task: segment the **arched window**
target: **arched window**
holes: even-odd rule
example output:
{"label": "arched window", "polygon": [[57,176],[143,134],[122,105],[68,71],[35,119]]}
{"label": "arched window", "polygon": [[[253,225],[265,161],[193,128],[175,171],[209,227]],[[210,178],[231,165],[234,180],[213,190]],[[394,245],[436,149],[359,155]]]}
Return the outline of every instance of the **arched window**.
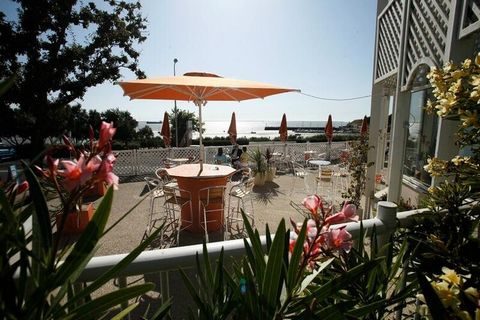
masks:
{"label": "arched window", "polygon": [[404,165],[404,175],[420,181],[428,185],[431,183],[431,177],[423,168],[427,163],[427,159],[435,154],[435,148],[438,123],[438,117],[434,114],[430,115],[426,113],[424,108],[428,100],[432,98],[432,90],[426,77],[430,67],[427,65],[420,65],[417,70],[417,73],[412,83],[412,89],[410,103],[409,117],[406,146]]}

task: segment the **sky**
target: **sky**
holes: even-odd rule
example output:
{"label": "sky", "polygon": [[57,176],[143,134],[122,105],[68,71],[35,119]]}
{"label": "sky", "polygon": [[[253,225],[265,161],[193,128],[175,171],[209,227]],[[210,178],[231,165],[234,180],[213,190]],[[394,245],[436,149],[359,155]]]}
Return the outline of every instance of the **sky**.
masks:
{"label": "sky", "polygon": [[[202,71],[216,74],[226,77],[264,82],[280,86],[300,89],[304,93],[324,98],[346,98],[371,95],[376,13],[376,0],[344,0],[340,1],[318,0],[201,0],[142,0],[142,13],[147,19],[147,40],[137,47],[141,54],[139,64],[149,77],[173,75],[173,59],[177,58],[176,75],[191,71]],[[348,121],[361,118],[370,112],[370,98],[340,102],[319,100],[297,93],[285,93],[265,98],[238,102],[209,102],[202,111],[204,121],[229,120],[232,112],[236,113],[237,121],[265,120],[270,121],[280,121],[284,112],[288,120],[307,121],[325,121],[330,113],[334,121]],[[143,121],[158,121],[162,119],[164,111],[171,111],[174,101],[156,100],[129,100],[118,85],[108,82],[88,90],[81,104],[85,109],[95,109],[101,112],[111,108],[129,111],[136,120]],[[178,101],[178,108],[198,113],[197,108],[191,103]],[[136,76],[128,71],[123,71],[121,80],[132,80]]]}

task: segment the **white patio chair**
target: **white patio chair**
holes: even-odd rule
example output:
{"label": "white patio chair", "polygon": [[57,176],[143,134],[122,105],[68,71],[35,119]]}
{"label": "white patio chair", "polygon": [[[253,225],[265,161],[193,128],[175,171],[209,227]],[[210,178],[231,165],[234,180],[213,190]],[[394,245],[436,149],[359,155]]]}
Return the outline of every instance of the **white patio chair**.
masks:
{"label": "white patio chair", "polygon": [[244,222],[241,213],[242,209],[249,220],[253,228],[255,226],[254,209],[253,201],[251,194],[254,184],[254,178],[251,177],[241,183],[233,186],[230,191],[225,221],[224,240],[227,240],[227,233],[230,238],[241,236],[245,234]]}
{"label": "white patio chair", "polygon": [[[173,186],[165,185],[163,188],[165,197],[164,206],[166,214],[166,224],[165,229],[161,236],[162,247],[168,247],[180,244],[180,232],[193,224],[193,217],[191,197],[190,192]],[[182,214],[182,210],[187,210],[188,215]],[[189,208],[185,209],[186,205]]]}
{"label": "white patio chair", "polygon": [[[199,207],[203,214],[202,216],[203,220],[199,225],[205,230],[205,237],[207,244],[209,241],[208,228],[208,224],[216,222],[221,224],[221,229],[224,230],[224,218],[225,196],[225,186],[213,186],[209,187],[203,188],[198,191]],[[215,213],[220,214],[220,218],[216,219],[211,216]]]}

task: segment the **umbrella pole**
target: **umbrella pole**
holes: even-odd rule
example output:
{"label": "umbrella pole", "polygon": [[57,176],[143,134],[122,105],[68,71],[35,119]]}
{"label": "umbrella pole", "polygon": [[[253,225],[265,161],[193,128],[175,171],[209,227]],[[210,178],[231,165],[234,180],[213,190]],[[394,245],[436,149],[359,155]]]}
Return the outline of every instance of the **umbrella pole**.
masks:
{"label": "umbrella pole", "polygon": [[206,102],[204,101],[198,100],[194,103],[198,106],[199,110],[199,141],[200,153],[199,158],[200,166],[200,170],[198,174],[199,175],[201,174],[203,170],[204,154],[204,149],[202,137],[202,106],[204,106]]}

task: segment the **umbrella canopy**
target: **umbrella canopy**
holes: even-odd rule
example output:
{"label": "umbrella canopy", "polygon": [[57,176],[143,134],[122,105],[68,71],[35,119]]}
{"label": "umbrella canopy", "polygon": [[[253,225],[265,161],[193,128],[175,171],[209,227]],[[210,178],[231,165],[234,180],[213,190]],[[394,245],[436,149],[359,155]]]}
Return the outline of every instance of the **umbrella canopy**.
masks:
{"label": "umbrella canopy", "polygon": [[284,112],[282,119],[281,124],[279,129],[280,139],[283,143],[286,143],[288,135],[287,124],[286,114]]}
{"label": "umbrella canopy", "polygon": [[237,133],[236,124],[236,119],[235,112],[233,112],[232,115],[230,125],[228,129],[228,132],[231,143],[234,145],[236,144]]}
{"label": "umbrella canopy", "polygon": [[333,126],[332,119],[331,115],[329,115],[326,126],[325,127],[325,134],[327,138],[328,142],[331,142],[333,137]]}
{"label": "umbrella canopy", "polygon": [[190,72],[182,76],[151,78],[128,81],[122,81],[118,83],[124,91],[124,95],[128,96],[132,99],[151,99],[174,100],[193,101],[195,105],[199,107],[199,132],[200,154],[200,162],[201,170],[203,167],[202,119],[201,112],[202,107],[209,101],[239,101],[258,98],[262,98],[272,95],[287,92],[301,90],[279,87],[269,84],[245,80],[241,80],[225,78],[210,73],[194,72]]}
{"label": "umbrella canopy", "polygon": [[165,146],[166,147],[170,147],[171,143],[171,137],[169,121],[168,113],[166,112],[165,112],[162,126],[161,131],[160,133],[163,139]]}

